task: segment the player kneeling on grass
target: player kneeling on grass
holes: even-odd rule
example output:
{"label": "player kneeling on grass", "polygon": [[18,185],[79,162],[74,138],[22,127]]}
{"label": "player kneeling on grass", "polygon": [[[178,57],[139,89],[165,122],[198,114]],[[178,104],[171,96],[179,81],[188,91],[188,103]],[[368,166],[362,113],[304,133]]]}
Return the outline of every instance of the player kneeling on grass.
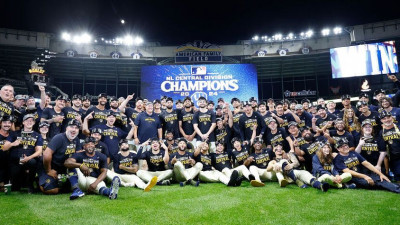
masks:
{"label": "player kneeling on grass", "polygon": [[[85,141],[84,148],[83,152],[76,153],[66,160],[64,164],[66,168],[75,169],[78,177],[78,183],[80,188],[84,191],[91,192],[109,197],[111,199],[116,199],[117,197],[120,183],[120,179],[116,176],[112,180],[111,188],[107,188],[104,180],[107,175],[107,157],[103,154],[99,152],[95,151],[95,146],[96,140],[92,137],[88,137]],[[72,200],[77,198],[71,198]]]}
{"label": "player kneeling on grass", "polygon": [[322,182],[326,182],[335,187],[340,188],[344,187],[349,188],[355,188],[355,183],[349,184],[345,184],[350,181],[352,177],[350,173],[342,173],[340,176],[339,173],[333,165],[333,161],[337,154],[338,153],[332,153],[331,145],[327,142],[320,144],[322,145],[321,149],[316,152],[312,159],[313,175],[318,178],[318,181]]}
{"label": "player kneeling on grass", "polygon": [[199,186],[199,181],[192,180],[199,174],[203,167],[203,164],[194,160],[193,153],[186,152],[187,142],[185,139],[181,138],[178,142],[179,147],[178,152],[171,154],[170,159],[170,165],[173,170],[174,175],[174,179],[180,183],[180,186],[184,186],[186,184],[190,184],[195,186]]}
{"label": "player kneeling on grass", "polygon": [[[150,182],[156,175],[157,179],[157,185],[170,185],[170,179],[174,172],[170,169],[166,169],[169,161],[169,156],[168,149],[164,143],[160,142],[156,137],[150,140],[143,143],[141,148],[146,149],[150,142],[151,149],[142,153],[139,159],[146,160],[148,170],[143,170],[141,169],[136,172],[137,176],[146,182]],[[163,148],[161,150],[160,146]]]}
{"label": "player kneeling on grass", "polygon": [[296,169],[300,166],[299,162],[294,154],[290,152],[286,153],[283,149],[282,143],[276,142],[273,147],[273,151],[275,152],[275,158],[269,164],[267,169],[268,171],[283,172],[285,179],[290,183],[294,182],[298,180],[302,181],[305,184],[301,187],[304,188],[308,186],[306,185],[310,185],[325,192],[329,189],[329,183],[322,183],[319,181],[307,171],[298,169]]}
{"label": "player kneeling on grass", "polygon": [[129,146],[126,139],[122,139],[120,142],[120,151],[117,155],[113,163],[113,167],[114,171],[108,170],[107,175],[107,179],[111,180],[116,176],[120,177],[121,182],[121,186],[126,187],[132,187],[136,186],[141,189],[142,189],[146,192],[150,191],[153,186],[157,183],[157,176],[152,177],[150,181],[147,185],[137,176],[135,175],[138,170],[138,155],[141,155],[143,147],[141,146],[138,153],[129,150]]}
{"label": "player kneeling on grass", "polygon": [[[336,144],[336,148],[339,152],[339,153],[334,160],[334,164],[337,169],[340,173],[350,173],[352,176],[351,182],[355,183],[357,187],[369,189],[385,189],[396,193],[400,193],[400,188],[397,184],[391,183],[389,179],[358,153],[354,151],[350,151],[347,142],[342,139],[339,139]],[[362,173],[362,165],[371,172],[366,173]]]}
{"label": "player kneeling on grass", "polygon": [[278,180],[280,185],[283,187],[287,185],[287,180],[285,180],[282,173],[273,171],[267,171],[267,167],[269,163],[273,158],[274,154],[270,148],[266,149],[262,149],[263,142],[261,138],[257,137],[254,141],[253,145],[255,152],[253,153],[244,161],[244,165],[249,166],[250,173],[254,174],[255,180],[251,180],[251,184],[256,187],[261,186],[266,186],[262,181],[269,181]]}
{"label": "player kneeling on grass", "polygon": [[230,177],[237,177],[237,182],[235,182],[234,186],[239,186],[241,185],[242,177],[243,176],[252,181],[254,181],[254,177],[247,168],[246,166],[242,165],[239,166],[235,168],[233,168],[233,164],[228,154],[225,150],[225,145],[221,142],[217,142],[216,154],[212,157],[212,165],[218,170],[222,172],[225,176]]}
{"label": "player kneeling on grass", "polygon": [[210,154],[209,153],[209,145],[205,142],[201,143],[196,149],[194,153],[194,156],[197,162],[201,162],[203,164],[203,168],[201,172],[200,170],[199,177],[200,181],[206,182],[210,182],[214,183],[217,182],[221,182],[228,186],[240,186],[241,182],[241,180],[239,177],[239,173],[236,171],[232,172],[230,177],[227,176],[221,172],[215,169],[212,165],[212,158]]}

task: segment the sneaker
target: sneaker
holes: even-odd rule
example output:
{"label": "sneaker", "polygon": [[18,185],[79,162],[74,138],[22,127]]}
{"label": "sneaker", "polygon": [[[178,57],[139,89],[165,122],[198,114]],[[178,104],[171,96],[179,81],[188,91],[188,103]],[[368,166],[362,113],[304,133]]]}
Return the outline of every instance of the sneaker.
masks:
{"label": "sneaker", "polygon": [[184,187],[186,183],[187,182],[179,182],[180,186],[180,187]]}
{"label": "sneaker", "polygon": [[321,189],[323,192],[327,192],[330,186],[328,183],[323,182],[322,184],[321,182]]}
{"label": "sneaker", "polygon": [[260,181],[254,180],[253,180],[249,183],[254,187],[262,187],[266,185]]}
{"label": "sneaker", "polygon": [[119,189],[120,184],[120,180],[118,176],[115,176],[112,181],[111,186],[111,190],[109,195],[109,199],[114,200],[112,199],[117,199],[117,197]]}
{"label": "sneaker", "polygon": [[162,180],[162,185],[171,185],[171,184],[170,180],[164,180],[163,182]]}
{"label": "sneaker", "polygon": [[156,185],[158,177],[157,179],[157,176],[154,176],[145,188],[144,191],[144,192],[148,192]]}
{"label": "sneaker", "polygon": [[286,179],[282,179],[282,181],[281,179],[279,183],[280,187],[286,187],[288,185],[288,181]]}
{"label": "sneaker", "polygon": [[70,196],[70,200],[73,200],[84,196],[85,195],[79,188],[75,188],[77,189],[74,189],[72,194]]}
{"label": "sneaker", "polygon": [[196,187],[198,187],[200,183],[200,181],[199,180],[195,181],[196,180],[190,180],[190,184]]}
{"label": "sneaker", "polygon": [[228,182],[227,186],[235,186],[235,184],[238,178],[239,178],[239,174],[238,171],[234,170],[231,175],[230,178],[229,182]]}
{"label": "sneaker", "polygon": [[355,189],[356,188],[356,184],[352,183],[350,184],[344,184],[343,187],[347,189]]}
{"label": "sneaker", "polygon": [[251,174],[249,176],[249,181],[255,180],[255,176]]}
{"label": "sneaker", "polygon": [[310,187],[306,184],[304,184],[299,187],[304,189]]}

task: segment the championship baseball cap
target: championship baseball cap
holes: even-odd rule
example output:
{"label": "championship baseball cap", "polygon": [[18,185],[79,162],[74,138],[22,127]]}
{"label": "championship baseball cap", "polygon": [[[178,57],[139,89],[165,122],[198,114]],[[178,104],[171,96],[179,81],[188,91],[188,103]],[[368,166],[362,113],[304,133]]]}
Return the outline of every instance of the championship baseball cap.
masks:
{"label": "championship baseball cap", "polygon": [[154,101],[153,99],[153,104],[159,103],[160,104],[161,104],[161,100],[159,99],[155,99]]}
{"label": "championship baseball cap", "polygon": [[244,101],[242,102],[243,106],[247,106],[247,105],[251,106],[251,102],[249,101]]}
{"label": "championship baseball cap", "polygon": [[93,128],[90,130],[91,134],[96,133],[102,134],[102,130],[99,128]]}
{"label": "championship baseball cap", "polygon": [[290,121],[288,124],[288,128],[292,127],[290,126],[294,126],[298,127],[298,123],[294,121]]}
{"label": "championship baseball cap", "polygon": [[370,119],[366,119],[362,122],[361,127],[364,127],[364,125],[371,125],[372,127],[372,121]]}
{"label": "championship baseball cap", "polygon": [[232,105],[234,101],[236,101],[240,103],[240,100],[237,98],[235,97],[231,99],[231,103]]}
{"label": "championship baseball cap", "polygon": [[26,96],[24,95],[16,95],[15,98],[17,100],[26,100]]}
{"label": "championship baseball cap", "polygon": [[182,102],[179,98],[176,102],[176,104],[182,103]]}
{"label": "championship baseball cap", "polygon": [[100,93],[98,96],[98,98],[103,98],[101,97],[107,98],[107,94],[105,93]]}
{"label": "championship baseball cap", "polygon": [[83,96],[76,94],[72,96],[72,100],[80,99],[81,101],[82,97]]}
{"label": "championship baseball cap", "polygon": [[341,118],[337,118],[335,121],[334,119],[334,123],[335,125],[339,123],[344,123],[344,120]]}
{"label": "championship baseball cap", "polygon": [[209,102],[208,100],[208,105],[211,105],[209,104],[215,105],[215,104],[211,99]]}
{"label": "championship baseball cap", "polygon": [[84,143],[86,144],[91,143],[96,143],[96,139],[93,137],[89,136],[87,137],[86,138]]}
{"label": "championship baseball cap", "polygon": [[273,122],[277,123],[277,121],[272,117],[268,117],[268,119],[267,117],[265,121],[267,125],[268,125]]}
{"label": "championship baseball cap", "polygon": [[274,142],[272,145],[274,148],[279,145],[282,146],[283,146],[283,143],[281,142]]}
{"label": "championship baseball cap", "polygon": [[384,94],[386,94],[386,91],[383,89],[377,89],[376,91],[375,89],[374,96],[375,96],[381,93]]}
{"label": "championship baseball cap", "polygon": [[348,145],[348,143],[347,139],[341,138],[337,140],[335,144],[335,147],[336,149],[342,147],[344,145]]}
{"label": "championship baseball cap", "polygon": [[382,110],[379,115],[380,120],[381,119],[385,117],[392,116],[391,112],[387,112],[386,110]]}
{"label": "championship baseball cap", "polygon": [[308,99],[307,98],[303,99],[301,101],[302,104],[306,102],[308,103],[312,102]]}
{"label": "championship baseball cap", "polygon": [[341,100],[350,99],[351,99],[351,96],[349,94],[345,94],[341,96]]}
{"label": "championship baseball cap", "polygon": [[215,109],[217,110],[220,109],[222,110],[222,107],[219,105],[217,105]]}
{"label": "championship baseball cap", "polygon": [[14,116],[10,115],[4,115],[1,117],[1,121],[9,121],[13,122],[14,118]]}
{"label": "championship baseball cap", "polygon": [[154,103],[150,101],[148,101],[144,103],[146,104],[144,105],[153,105]]}
{"label": "championship baseball cap", "polygon": [[84,96],[82,97],[82,101],[90,100],[89,101],[91,100],[90,97],[86,96]]}
{"label": "championship baseball cap", "polygon": [[303,132],[308,130],[309,132],[311,128],[307,126],[303,126],[305,127],[302,127],[299,129],[301,134],[302,132],[303,134]]}
{"label": "championship baseball cap", "polygon": [[118,113],[113,111],[109,111],[109,114],[108,112],[107,117],[112,116],[116,117],[118,114]]}
{"label": "championship baseball cap", "polygon": [[358,103],[357,101],[356,108],[358,109],[362,106],[368,105],[367,102],[363,101],[359,101]]}
{"label": "championship baseball cap", "polygon": [[236,141],[239,141],[241,144],[241,139],[237,137],[234,137],[231,141],[232,146]]}
{"label": "championship baseball cap", "polygon": [[68,97],[63,95],[59,95],[56,99],[57,100],[63,100],[68,101]]}
{"label": "championship baseball cap", "polygon": [[114,101],[118,101],[118,98],[114,96],[111,96],[109,100],[110,103]]}
{"label": "championship baseball cap", "polygon": [[263,142],[262,138],[258,137],[256,137],[253,142],[253,145],[257,143],[263,144]]}
{"label": "championship baseball cap", "polygon": [[187,144],[187,140],[183,138],[179,138],[177,143],[179,144],[179,143],[183,141],[184,142],[186,143],[184,144]]}
{"label": "championship baseball cap", "polygon": [[366,93],[361,93],[359,96],[359,98],[366,97],[364,98],[369,98],[368,94]]}
{"label": "championship baseball cap", "polygon": [[26,114],[25,116],[24,114],[23,121],[24,121],[30,118],[34,119],[35,118],[34,114]]}
{"label": "championship baseball cap", "polygon": [[67,125],[70,126],[75,126],[80,127],[81,125],[81,124],[78,120],[74,119],[73,119],[69,121]]}
{"label": "championship baseball cap", "polygon": [[296,104],[295,109],[295,110],[299,110],[303,109],[303,106],[300,104]]}
{"label": "championship baseball cap", "polygon": [[43,121],[39,123],[39,128],[46,127],[44,126],[49,127],[50,125],[47,121]]}
{"label": "championship baseball cap", "polygon": [[173,102],[173,101],[172,97],[167,97],[166,100],[166,102],[170,101]]}
{"label": "championship baseball cap", "polygon": [[319,111],[321,109],[326,110],[326,107],[321,105],[318,105],[317,107],[317,111]]}
{"label": "championship baseball cap", "polygon": [[251,97],[249,100],[249,102],[253,102],[253,101],[257,102],[258,101],[254,98],[256,97]]}
{"label": "championship baseball cap", "polygon": [[163,100],[167,99],[167,96],[163,96],[162,95],[161,100]]}

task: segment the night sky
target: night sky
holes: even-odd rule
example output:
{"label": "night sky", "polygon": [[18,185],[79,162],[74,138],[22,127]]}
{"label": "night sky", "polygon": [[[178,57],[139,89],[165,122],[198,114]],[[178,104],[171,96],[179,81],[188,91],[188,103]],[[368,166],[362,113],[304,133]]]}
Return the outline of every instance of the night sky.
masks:
{"label": "night sky", "polygon": [[[394,6],[396,1],[372,1],[368,0],[328,1],[321,0],[317,1],[272,1],[268,0],[258,1],[204,1],[188,0],[184,1],[126,0],[81,0],[77,1],[45,0],[0,0],[0,27],[7,28],[54,33],[59,35],[63,31],[87,31],[97,37],[113,38],[128,33],[141,35],[145,41],[156,41],[164,45],[178,45],[197,40],[201,40],[217,44],[234,44],[239,40],[247,40],[256,34],[261,35],[273,35],[279,32],[285,34],[290,32],[299,33],[310,28],[319,33],[323,27],[349,26],[400,18],[399,8]],[[126,20],[126,25],[121,25],[120,19]]]}

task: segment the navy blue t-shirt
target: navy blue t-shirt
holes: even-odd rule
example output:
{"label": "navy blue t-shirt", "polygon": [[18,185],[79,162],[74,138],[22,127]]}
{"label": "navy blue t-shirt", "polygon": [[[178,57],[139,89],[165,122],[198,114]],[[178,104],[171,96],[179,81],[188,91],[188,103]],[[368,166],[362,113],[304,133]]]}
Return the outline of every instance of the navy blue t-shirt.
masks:
{"label": "navy blue t-shirt", "polygon": [[[190,168],[193,166],[190,163],[190,159],[193,159],[193,153],[190,153],[186,151],[185,152],[183,155],[179,154],[179,152],[174,153],[170,155],[170,162],[168,163],[172,163],[171,162],[174,157],[176,157],[177,161],[180,161],[186,169]],[[172,167],[174,165],[170,165],[172,169]]]}
{"label": "navy blue t-shirt", "polygon": [[277,128],[277,132],[274,134],[272,134],[272,132],[268,131],[265,137],[265,143],[268,145],[274,146],[272,145],[275,143],[281,142],[283,144],[283,148],[285,152],[286,152],[290,151],[290,147],[289,143],[286,138],[288,137],[288,135],[284,128]]}
{"label": "navy blue t-shirt", "polygon": [[343,156],[340,154],[337,155],[334,160],[334,165],[339,172],[343,174],[343,170],[347,168],[356,172],[361,172],[362,162],[366,161],[365,160],[361,155],[356,152],[352,151],[350,151],[348,155],[349,156]]}
{"label": "navy blue t-shirt", "polygon": [[232,160],[234,161],[235,165],[243,165],[245,161],[249,156],[249,152],[247,148],[248,147],[243,146],[242,147],[241,151],[237,151],[235,148],[232,152]]}
{"label": "navy blue t-shirt", "polygon": [[273,153],[272,149],[262,149],[261,153],[252,153],[250,156],[254,157],[254,161],[252,161],[250,165],[253,165],[257,167],[262,169],[266,169],[268,165],[268,164],[275,156],[274,151]]}
{"label": "navy blue t-shirt", "polygon": [[132,174],[118,167],[121,165],[127,167],[133,167],[133,165],[138,164],[138,155],[133,151],[129,151],[129,152],[128,156],[123,156],[120,151],[116,157],[113,163],[113,167],[115,172],[119,174]]}
{"label": "navy blue t-shirt", "polygon": [[210,154],[209,153],[203,154],[201,151],[200,154],[196,157],[195,158],[196,162],[201,162],[203,165],[202,171],[208,171],[212,170],[212,162],[211,158],[212,158]]}
{"label": "navy blue t-shirt", "polygon": [[90,171],[90,176],[93,177],[97,178],[101,173],[101,169],[107,169],[108,165],[107,164],[107,159],[105,155],[99,152],[95,152],[95,155],[91,157],[86,154],[86,152],[80,152],[72,155],[73,156],[70,157],[75,159],[77,163],[81,163],[88,167]]}
{"label": "navy blue t-shirt", "polygon": [[[65,116],[64,112],[62,110],[58,113],[53,109],[55,108],[45,108],[42,114],[41,118],[43,118],[46,120],[52,119],[57,116]],[[48,136],[51,138],[60,133],[61,133],[62,123],[64,122],[54,122],[50,124]],[[65,118],[64,119],[65,121]]]}
{"label": "navy blue t-shirt", "polygon": [[143,152],[140,157],[141,159],[146,160],[148,167],[148,171],[152,171],[153,172],[158,171],[162,171],[166,170],[165,165],[164,159],[163,159],[165,155],[165,150],[161,149],[157,154],[154,154],[151,150]]}
{"label": "navy blue t-shirt", "polygon": [[[200,130],[202,134],[206,134],[209,130],[214,122],[215,124],[216,122],[216,117],[215,112],[208,110],[207,112],[203,113],[199,111],[195,112],[194,116],[193,117],[193,124],[197,124],[199,129]],[[209,135],[209,138],[208,138],[210,142],[215,142],[215,135],[213,130]],[[197,133],[196,135],[196,139],[199,141],[203,140],[202,139]]]}
{"label": "navy blue t-shirt", "polygon": [[223,152],[225,153],[217,154],[213,154],[212,157],[212,164],[217,170],[221,171],[225,168],[232,169],[232,165],[230,157],[228,154],[229,153]]}
{"label": "navy blue t-shirt", "polygon": [[[84,117],[85,117],[91,113],[91,112],[95,112],[92,114],[93,118],[89,121],[88,127],[89,129],[94,127],[98,125],[105,125],[107,122],[107,115],[109,114],[109,110],[106,109],[102,110],[98,109],[96,106],[92,106],[94,107],[89,108],[86,113]],[[84,119],[83,117],[82,121]]]}
{"label": "navy blue t-shirt", "polygon": [[350,133],[346,131],[345,131],[343,135],[339,135],[337,132],[337,130],[333,130],[329,131],[330,136],[335,140],[335,144],[339,139],[346,139],[348,141],[348,145],[350,148],[355,147],[354,138],[351,133]]}
{"label": "navy blue t-shirt", "polygon": [[64,163],[67,158],[68,158],[77,151],[82,150],[82,147],[80,141],[78,137],[71,141],[67,138],[65,133],[61,133],[53,137],[48,146],[53,152],[52,160],[52,164],[53,164],[59,167],[64,167]]}
{"label": "navy blue t-shirt", "polygon": [[139,139],[140,143],[143,143],[149,139],[158,137],[158,129],[161,128],[161,123],[159,117],[159,116],[154,113],[151,114],[153,115],[148,115],[147,112],[143,112],[139,114],[138,115],[134,122],[135,124],[138,128],[137,135],[138,140]]}
{"label": "navy blue t-shirt", "polygon": [[119,151],[119,141],[127,136],[127,133],[117,127],[110,127],[106,125],[98,125],[93,128],[100,128],[102,131],[102,141],[107,145],[110,157],[113,162],[115,158]]}
{"label": "navy blue t-shirt", "polygon": [[95,145],[95,151],[99,152],[107,156],[107,157],[111,157],[110,156],[107,145],[104,142],[100,141],[96,144],[98,145]]}
{"label": "navy blue t-shirt", "polygon": [[10,159],[15,162],[19,161],[20,157],[24,155],[29,156],[35,153],[35,147],[44,145],[43,144],[43,140],[40,134],[34,131],[30,132],[18,131],[13,135],[9,135],[7,139],[10,142],[14,142],[17,138],[21,138],[20,145],[13,147],[10,150]]}

